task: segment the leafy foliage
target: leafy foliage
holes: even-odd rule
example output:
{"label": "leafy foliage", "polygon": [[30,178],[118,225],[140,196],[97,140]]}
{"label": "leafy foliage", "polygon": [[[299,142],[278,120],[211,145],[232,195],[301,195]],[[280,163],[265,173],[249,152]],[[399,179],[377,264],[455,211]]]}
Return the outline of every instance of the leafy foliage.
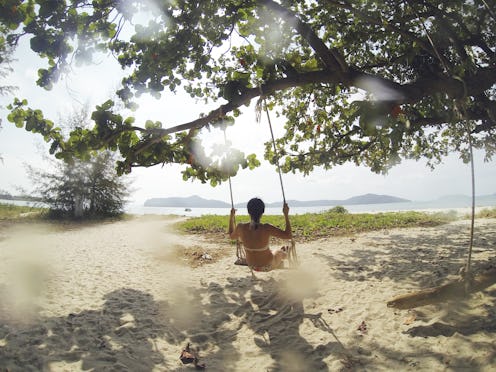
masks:
{"label": "leafy foliage", "polygon": [[[12,56],[13,50],[6,45],[2,45],[2,35],[0,32],[0,78],[2,79],[9,75],[13,71],[9,64],[12,62]],[[2,83],[0,86],[0,96],[3,96],[13,92],[15,90],[15,86],[5,85]]]}
{"label": "leafy foliage", "polygon": [[341,206],[336,206],[327,211],[329,212],[327,213],[336,214],[344,214],[348,213],[347,209],[345,207]]}
{"label": "leafy foliage", "polygon": [[[13,71],[10,65],[12,61],[13,48],[6,43],[6,32],[5,28],[0,25],[0,80],[2,80],[9,75]],[[2,82],[0,82],[0,96],[4,96],[11,93],[15,90],[15,86],[6,85]],[[0,129],[2,126],[2,121],[0,118]],[[3,108],[3,105],[0,105],[0,108]]]}
{"label": "leafy foliage", "polygon": [[258,97],[266,97],[268,107],[286,118],[284,135],[278,139],[276,152],[267,142],[264,156],[273,163],[281,159],[283,171],[311,172],[316,165],[327,169],[346,162],[366,165],[376,172],[385,172],[404,158],[427,158],[432,167],[451,151],[459,152],[463,160],[468,161],[468,135],[472,135],[474,147],[486,150],[487,160],[494,156],[496,117],[495,87],[496,77],[496,14],[487,1],[445,0],[406,1],[350,0],[298,1],[248,0],[209,1],[31,0],[5,0],[0,5],[0,25],[10,30],[6,40],[13,45],[24,35],[30,35],[31,49],[48,60],[48,67],[39,69],[38,84],[49,90],[72,63],[88,63],[97,51],[111,51],[129,72],[117,94],[129,108],[136,108],[135,98],[145,93],[159,98],[165,90],[176,92],[181,88],[193,98],[219,102],[219,107],[192,121],[173,127],[151,120],[140,126],[116,113],[111,100],[99,105],[93,114],[94,128],[75,131],[64,141],[52,123],[20,99],[11,104],[9,120],[43,136],[52,143],[51,152],[66,160],[100,149],[118,150],[123,158],[118,164],[119,173],[129,173],[133,167],[169,163],[185,164],[184,178],[196,178],[214,185],[243,168],[257,166],[259,162],[254,155],[246,155],[232,148],[218,163],[201,151],[200,128],[233,125],[243,106]]}

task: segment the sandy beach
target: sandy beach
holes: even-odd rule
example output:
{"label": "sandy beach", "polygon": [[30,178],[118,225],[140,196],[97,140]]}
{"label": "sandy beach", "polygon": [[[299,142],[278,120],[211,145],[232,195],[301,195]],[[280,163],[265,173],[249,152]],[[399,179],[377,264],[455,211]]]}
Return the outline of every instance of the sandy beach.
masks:
{"label": "sandy beach", "polygon": [[[246,267],[234,265],[235,249],[227,239],[215,242],[205,237],[180,235],[171,228],[177,218],[158,216],[140,216],[127,221],[59,227],[47,224],[4,226],[0,231],[0,371],[195,371],[194,364],[182,364],[179,356],[188,343],[208,370],[217,371],[409,371],[496,371],[496,286],[491,287],[466,299],[407,310],[388,308],[385,303],[394,296],[418,289],[434,286],[455,278],[466,260],[469,237],[469,221],[459,221],[438,227],[396,229],[296,243],[301,267],[258,274],[255,282]],[[473,264],[476,268],[494,259],[496,248],[496,219],[478,219],[476,225]]]}

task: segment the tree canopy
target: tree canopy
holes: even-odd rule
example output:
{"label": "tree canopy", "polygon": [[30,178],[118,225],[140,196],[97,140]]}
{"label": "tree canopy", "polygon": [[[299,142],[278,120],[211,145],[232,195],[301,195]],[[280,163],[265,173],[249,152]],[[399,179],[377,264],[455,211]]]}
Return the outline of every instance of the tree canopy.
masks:
{"label": "tree canopy", "polygon": [[464,160],[468,159],[468,135],[476,148],[484,149],[488,160],[494,154],[496,119],[496,12],[493,0],[450,1],[434,0],[411,1],[373,0],[223,0],[201,1],[167,0],[129,1],[119,0],[5,0],[0,6],[0,22],[10,30],[6,40],[15,46],[20,37],[30,37],[30,48],[48,61],[47,66],[39,70],[38,85],[49,90],[73,63],[90,63],[94,52],[111,52],[128,73],[117,93],[128,108],[135,108],[134,98],[146,93],[160,98],[162,92],[184,90],[193,98],[217,103],[217,108],[185,123],[156,122],[136,123],[132,117],[125,118],[114,109],[114,102],[108,101],[97,106],[92,116],[95,125],[90,129],[77,128],[66,141],[51,121],[44,118],[41,111],[29,108],[26,100],[18,99],[11,105],[10,121],[31,131],[41,133],[51,144],[51,151],[59,158],[83,157],[90,151],[106,148],[119,151],[122,158],[117,165],[119,173],[130,172],[133,167],[169,163],[185,164],[184,179],[192,177],[215,184],[236,173],[239,167],[255,167],[258,163],[257,157],[229,149],[229,165],[216,162],[208,165],[196,161],[201,127],[235,125],[243,107],[255,99],[265,99],[267,107],[285,118],[284,134],[276,140],[277,152],[267,142],[265,156],[272,163],[280,159],[283,171],[311,172],[316,165],[328,168],[347,162],[369,166],[374,172],[384,172],[404,158],[427,158],[432,166],[450,151],[459,151]]}

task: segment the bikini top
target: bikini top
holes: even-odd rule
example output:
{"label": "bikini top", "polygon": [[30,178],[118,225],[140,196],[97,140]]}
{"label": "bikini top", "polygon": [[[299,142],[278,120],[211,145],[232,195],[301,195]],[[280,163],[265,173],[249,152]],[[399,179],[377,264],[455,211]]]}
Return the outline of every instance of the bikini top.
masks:
{"label": "bikini top", "polygon": [[[245,245],[244,248],[247,251],[254,252],[261,251],[265,251],[270,249],[269,243],[267,243],[267,245],[263,247],[259,248],[247,248]],[[259,223],[250,223],[251,228],[252,226],[256,229],[258,227]]]}

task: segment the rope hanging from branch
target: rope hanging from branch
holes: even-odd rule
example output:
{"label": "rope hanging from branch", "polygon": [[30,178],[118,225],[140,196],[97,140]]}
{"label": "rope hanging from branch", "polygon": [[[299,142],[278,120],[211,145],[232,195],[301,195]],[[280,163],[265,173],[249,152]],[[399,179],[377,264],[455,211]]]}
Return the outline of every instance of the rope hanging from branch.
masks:
{"label": "rope hanging from branch", "polygon": [[[239,239],[236,239],[236,254],[237,258],[235,262],[235,264],[240,265],[246,265],[246,255],[244,250],[242,244]],[[233,210],[234,208],[233,190],[232,187],[231,176],[229,176],[228,179],[230,194],[231,206]],[[227,147],[226,127],[225,129],[225,126],[223,130],[224,134],[224,138],[225,146]],[[234,224],[236,227],[235,215],[234,217]]]}
{"label": "rope hanging from branch", "polygon": [[[265,97],[263,94],[262,88],[260,85],[260,98],[257,103],[256,109],[257,117],[257,121],[260,122],[261,120],[261,112],[263,108],[265,111],[269,126],[271,135],[271,139],[276,160],[276,164],[278,172],[280,183],[283,200],[283,203],[286,204],[286,200],[283,182],[282,177],[282,173],[281,168],[279,163],[279,159],[273,130],[270,116]],[[296,251],[296,245],[293,237],[291,237],[290,246],[287,253],[288,255],[288,263],[291,268],[297,267],[299,263]]]}
{"label": "rope hanging from branch", "polygon": [[[283,200],[283,203],[286,204],[286,200],[283,181],[282,178],[282,172],[279,163],[279,159],[277,156],[277,149],[270,116],[262,89],[260,86],[260,98],[257,103],[256,108],[256,121],[261,122],[261,112],[264,107],[269,125],[274,152],[276,156],[276,161],[279,177]],[[298,259],[296,251],[296,245],[292,236],[291,238],[290,245],[287,252],[288,263],[290,268],[294,268],[298,266]],[[237,238],[236,245],[237,246],[236,253],[237,259],[235,264],[242,265],[246,265],[246,253],[241,242]],[[233,195],[231,177],[228,177],[229,184],[231,203],[232,208],[234,209]],[[224,140],[227,147],[226,131],[224,127]]]}
{"label": "rope hanging from branch", "polygon": [[470,282],[472,277],[471,268],[471,261],[473,246],[475,218],[475,176],[474,167],[473,150],[472,135],[468,121],[466,118],[465,101],[467,97],[467,87],[465,81],[460,77],[452,73],[450,67],[442,57],[429,32],[424,21],[412,5],[410,3],[410,6],[416,14],[436,55],[446,74],[449,74],[459,81],[463,84],[464,94],[462,99],[454,99],[454,110],[460,120],[463,122],[467,132],[471,169],[471,186],[472,192],[471,219],[470,238],[465,268],[464,277],[467,281],[467,285],[470,286]]}
{"label": "rope hanging from branch", "polygon": [[[461,297],[480,290],[492,285],[496,282],[496,270],[492,269],[476,276],[472,272],[471,264],[474,236],[475,212],[475,179],[472,130],[470,126],[470,122],[466,118],[467,88],[464,79],[454,74],[447,63],[441,56],[423,20],[410,2],[407,0],[407,2],[416,14],[423,28],[432,47],[444,70],[444,73],[449,74],[462,83],[464,91],[463,98],[453,99],[453,110],[457,117],[463,124],[467,133],[469,156],[471,167],[471,180],[472,196],[471,215],[470,238],[466,263],[462,275],[462,280],[453,281],[441,286],[396,297],[388,302],[388,306],[403,309],[407,309]],[[483,2],[487,7],[487,2]]]}

